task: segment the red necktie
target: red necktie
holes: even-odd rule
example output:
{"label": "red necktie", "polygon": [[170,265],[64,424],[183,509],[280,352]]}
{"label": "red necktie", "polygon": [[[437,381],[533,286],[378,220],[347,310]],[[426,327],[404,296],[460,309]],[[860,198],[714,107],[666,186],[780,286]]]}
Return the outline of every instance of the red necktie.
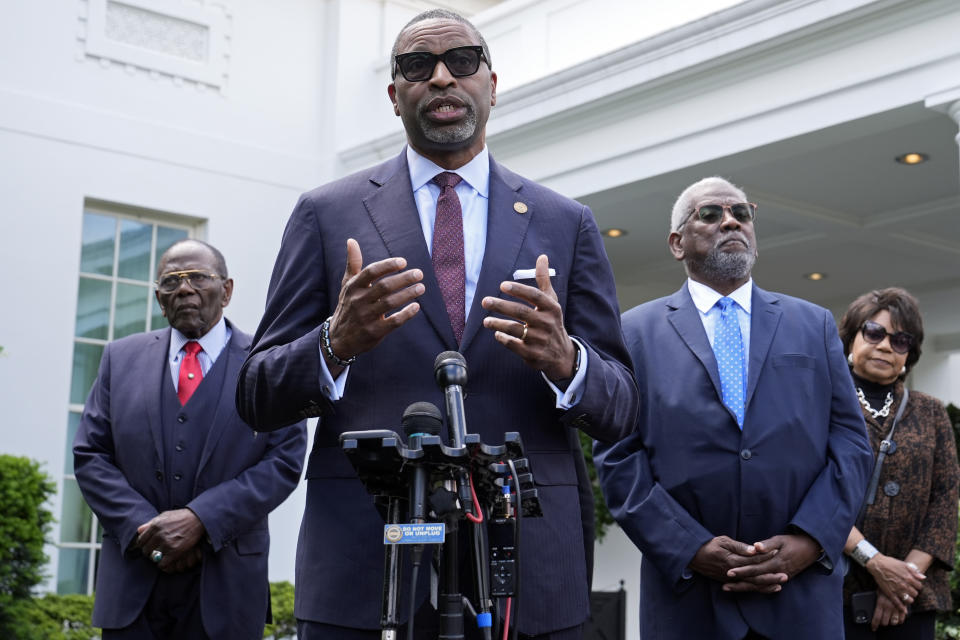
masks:
{"label": "red necktie", "polygon": [[183,348],[185,354],[181,362],[179,373],[178,392],[178,397],[182,405],[185,405],[201,382],[203,378],[202,368],[196,355],[203,349],[198,341],[188,341]]}
{"label": "red necktie", "polygon": [[465,268],[462,211],[460,202],[454,188],[462,179],[458,174],[443,171],[431,180],[442,188],[437,203],[432,245],[432,261],[450,321],[458,344],[462,337],[465,321]]}

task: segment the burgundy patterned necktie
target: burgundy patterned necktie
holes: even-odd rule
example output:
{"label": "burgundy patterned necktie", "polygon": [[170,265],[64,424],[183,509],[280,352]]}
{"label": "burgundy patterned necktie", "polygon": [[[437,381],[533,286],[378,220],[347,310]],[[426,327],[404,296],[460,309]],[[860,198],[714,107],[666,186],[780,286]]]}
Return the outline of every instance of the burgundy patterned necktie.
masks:
{"label": "burgundy patterned necktie", "polygon": [[178,386],[178,397],[182,405],[185,405],[201,382],[203,378],[202,368],[197,355],[202,349],[201,345],[196,341],[188,341],[183,348],[185,354],[181,362],[179,373]]}
{"label": "burgundy patterned necktie", "polygon": [[454,188],[462,179],[458,174],[443,171],[431,180],[442,188],[437,205],[432,244],[432,262],[457,343],[459,344],[463,333],[465,321],[465,267],[463,225],[461,204]]}

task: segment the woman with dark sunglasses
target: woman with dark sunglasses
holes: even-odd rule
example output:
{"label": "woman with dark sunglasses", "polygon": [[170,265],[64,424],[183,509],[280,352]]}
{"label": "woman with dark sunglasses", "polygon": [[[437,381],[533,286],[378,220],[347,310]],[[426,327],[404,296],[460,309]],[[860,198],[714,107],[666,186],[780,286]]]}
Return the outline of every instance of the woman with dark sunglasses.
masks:
{"label": "woman with dark sunglasses", "polygon": [[915,391],[905,392],[904,378],[920,357],[924,329],[916,298],[901,288],[889,288],[866,293],[852,302],[840,322],[839,330],[877,461],[858,520],[844,548],[851,561],[844,587],[844,614],[847,639],[934,639],[936,611],[951,609],[949,572],[952,568],[957,528],[958,492],[958,464],[952,428],[943,404],[934,397]]}

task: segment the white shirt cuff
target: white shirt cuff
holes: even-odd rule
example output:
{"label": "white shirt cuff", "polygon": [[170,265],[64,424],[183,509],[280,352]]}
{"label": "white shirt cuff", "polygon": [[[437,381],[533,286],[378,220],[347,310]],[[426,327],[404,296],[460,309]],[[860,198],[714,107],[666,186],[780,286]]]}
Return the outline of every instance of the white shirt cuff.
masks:
{"label": "white shirt cuff", "polygon": [[583,389],[588,363],[588,351],[577,338],[570,336],[580,352],[580,365],[578,370],[565,391],[561,390],[548,379],[546,375],[541,372],[543,378],[556,395],[556,408],[564,410],[568,409],[578,404],[583,394]]}
{"label": "white shirt cuff", "polygon": [[351,366],[345,367],[336,379],[333,378],[327,366],[323,351],[322,345],[318,344],[318,348],[320,355],[321,370],[319,378],[319,382],[323,395],[332,402],[335,402],[343,397],[346,380]]}

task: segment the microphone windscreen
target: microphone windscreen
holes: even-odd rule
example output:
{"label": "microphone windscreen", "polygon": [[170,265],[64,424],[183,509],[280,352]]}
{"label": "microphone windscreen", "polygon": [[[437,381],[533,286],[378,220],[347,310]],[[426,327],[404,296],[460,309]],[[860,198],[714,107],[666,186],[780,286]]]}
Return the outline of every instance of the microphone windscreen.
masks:
{"label": "microphone windscreen", "polygon": [[466,362],[463,355],[456,351],[446,351],[441,353],[436,357],[434,365],[435,371],[441,367],[450,364],[458,365],[466,367]]}
{"label": "microphone windscreen", "polygon": [[401,427],[403,432],[406,437],[416,434],[439,435],[442,428],[442,415],[439,409],[433,404],[429,402],[417,402],[408,406],[403,413]]}
{"label": "microphone windscreen", "polygon": [[454,384],[465,388],[467,381],[467,368],[465,359],[463,355],[456,351],[446,351],[441,353],[436,357],[434,365],[435,380],[443,388]]}

